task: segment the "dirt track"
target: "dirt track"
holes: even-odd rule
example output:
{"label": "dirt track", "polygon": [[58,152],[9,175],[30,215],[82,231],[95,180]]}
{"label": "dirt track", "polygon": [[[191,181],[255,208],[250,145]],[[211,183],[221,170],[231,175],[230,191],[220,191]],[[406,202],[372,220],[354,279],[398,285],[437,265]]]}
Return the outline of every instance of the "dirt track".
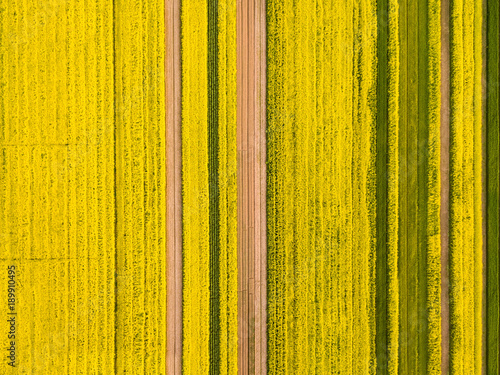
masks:
{"label": "dirt track", "polygon": [[266,113],[265,108],[265,94],[266,90],[265,79],[265,0],[243,0],[238,2],[237,15],[237,110],[238,180],[238,332],[239,339],[238,358],[239,374],[266,374],[266,182],[265,163],[266,159],[265,134]]}
{"label": "dirt track", "polygon": [[166,157],[167,173],[167,305],[167,373],[175,375],[181,374],[182,344],[182,215],[181,204],[182,200],[181,191],[181,69],[180,40],[180,0],[166,0],[165,7],[166,48],[165,69],[166,95],[166,131],[167,153]]}

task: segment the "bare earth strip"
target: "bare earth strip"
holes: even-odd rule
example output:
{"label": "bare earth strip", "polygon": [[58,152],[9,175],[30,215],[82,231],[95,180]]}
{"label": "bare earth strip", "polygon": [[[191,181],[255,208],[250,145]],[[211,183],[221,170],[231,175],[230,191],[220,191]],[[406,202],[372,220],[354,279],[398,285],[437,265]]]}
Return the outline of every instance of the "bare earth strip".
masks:
{"label": "bare earth strip", "polygon": [[449,175],[449,157],[450,135],[450,32],[449,28],[450,22],[450,5],[449,0],[442,0],[441,7],[442,16],[441,19],[441,25],[442,29],[441,40],[442,51],[441,56],[441,250],[441,285],[442,343],[442,360],[441,364],[442,374],[448,374],[450,361],[449,352],[450,345],[449,296],[449,273],[448,269],[449,263],[449,192],[450,188]]}
{"label": "bare earth strip", "polygon": [[166,198],[167,206],[167,352],[167,373],[173,375],[181,374],[182,344],[182,217],[181,204],[182,200],[181,175],[181,62],[180,39],[180,0],[165,0],[165,18],[166,52],[165,66],[166,72],[165,78],[166,88],[166,142],[167,148],[166,152],[167,194]]}
{"label": "bare earth strip", "polygon": [[266,26],[265,17],[266,13],[265,0],[240,0],[237,7],[237,129],[238,167],[238,335],[239,339],[238,356],[238,370],[241,375],[266,373],[266,187],[266,163],[265,132],[266,128],[265,91]]}

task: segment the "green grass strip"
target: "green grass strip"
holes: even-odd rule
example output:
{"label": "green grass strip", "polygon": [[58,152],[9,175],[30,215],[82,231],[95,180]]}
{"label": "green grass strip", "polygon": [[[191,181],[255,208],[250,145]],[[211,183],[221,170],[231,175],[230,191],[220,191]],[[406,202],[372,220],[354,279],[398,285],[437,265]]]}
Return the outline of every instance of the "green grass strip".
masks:
{"label": "green grass strip", "polygon": [[486,164],[487,204],[486,220],[487,232],[486,242],[487,250],[487,265],[486,336],[486,360],[487,374],[500,374],[499,363],[499,312],[500,308],[499,301],[499,253],[500,249],[499,222],[499,193],[499,177],[500,171],[499,162],[500,139],[499,135],[500,119],[499,94],[499,49],[500,41],[499,12],[499,1],[487,1],[487,10],[486,14],[487,20],[487,83],[486,148],[487,160]]}
{"label": "green grass strip", "polygon": [[409,211],[410,205],[409,198],[409,185],[408,180],[410,175],[408,156],[409,142],[411,138],[408,134],[408,120],[409,114],[408,107],[408,88],[409,84],[408,79],[409,74],[408,69],[408,65],[410,58],[408,51],[409,49],[409,40],[407,36],[409,5],[407,0],[400,2],[399,12],[400,28],[400,93],[399,97],[400,101],[399,124],[400,135],[399,136],[399,193],[400,197],[399,208],[400,212],[399,219],[399,264],[398,269],[399,273],[400,293],[400,318],[399,322],[400,326],[399,365],[400,372],[404,374],[409,374],[409,369],[408,350],[410,341],[410,337],[408,327],[408,318],[410,311],[408,302],[409,292],[408,288],[409,284],[409,269],[407,260],[409,248],[408,244],[409,238]]}
{"label": "green grass strip", "polygon": [[439,181],[440,103],[440,4],[436,1],[422,1],[404,1],[399,4],[400,46],[400,88],[399,97],[400,109],[399,113],[400,129],[399,156],[400,160],[399,177],[399,253],[398,266],[400,288],[399,301],[400,310],[399,369],[400,373],[435,373],[440,371],[440,237],[439,227],[440,187]]}
{"label": "green grass strip", "polygon": [[484,216],[483,213],[483,143],[482,136],[484,123],[483,114],[483,86],[482,82],[483,74],[483,47],[484,43],[483,36],[483,0],[476,0],[474,3],[474,16],[473,20],[474,28],[474,40],[473,53],[475,66],[473,76],[474,87],[473,108],[473,133],[474,187],[474,250],[473,257],[474,269],[472,278],[474,282],[473,300],[474,306],[474,349],[475,353],[474,360],[474,373],[479,373],[482,371],[484,359],[483,340],[484,329],[483,314],[483,292],[484,288],[483,281],[483,254],[484,250],[483,245],[484,238],[483,225]]}

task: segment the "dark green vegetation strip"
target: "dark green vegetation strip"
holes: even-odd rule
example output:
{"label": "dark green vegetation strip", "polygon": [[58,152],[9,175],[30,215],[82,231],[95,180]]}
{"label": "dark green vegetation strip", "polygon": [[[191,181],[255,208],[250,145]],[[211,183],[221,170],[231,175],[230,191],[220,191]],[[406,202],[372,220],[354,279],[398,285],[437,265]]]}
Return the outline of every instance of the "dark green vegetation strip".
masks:
{"label": "dark green vegetation strip", "polygon": [[399,193],[400,197],[399,206],[399,239],[398,243],[399,249],[398,266],[400,289],[400,295],[399,308],[400,312],[399,329],[400,334],[399,343],[399,369],[402,374],[409,374],[409,359],[408,354],[411,347],[411,341],[413,337],[409,331],[408,323],[410,323],[409,316],[412,312],[409,308],[409,272],[412,268],[408,265],[408,250],[415,247],[409,245],[411,239],[410,236],[414,231],[409,229],[409,225],[410,201],[407,197],[414,196],[414,191],[410,195],[409,184],[409,179],[412,174],[409,169],[409,162],[408,158],[409,146],[409,142],[414,138],[408,135],[408,105],[409,95],[408,91],[409,81],[409,76],[408,67],[410,62],[409,49],[408,26],[409,22],[413,17],[409,19],[408,15],[410,8],[407,0],[400,2],[399,14],[400,38],[400,85],[399,142]]}
{"label": "dark green vegetation strip", "polygon": [[400,161],[399,192],[399,263],[400,307],[400,335],[399,356],[400,372],[406,374],[423,374],[427,372],[427,339],[428,335],[427,322],[427,205],[428,198],[427,181],[429,152],[428,147],[428,84],[428,8],[426,0],[405,0],[400,3],[400,133],[400,142],[399,155]]}
{"label": "dark green vegetation strip", "polygon": [[218,111],[219,106],[218,99],[218,12],[218,0],[212,0],[208,2],[208,146],[209,160],[208,167],[209,189],[209,223],[210,269],[210,329],[209,342],[210,374],[217,375],[220,373],[220,353],[219,349],[220,335],[219,274],[219,255],[220,251],[219,236],[219,183],[218,140],[219,136]]}
{"label": "dark green vegetation strip", "polygon": [[499,101],[499,50],[500,40],[499,35],[500,31],[499,24],[499,0],[487,0],[487,7],[487,103],[486,129],[487,177],[487,210],[486,214],[487,226],[487,302],[486,325],[487,345],[486,350],[487,374],[499,374],[499,357],[500,353],[499,346],[499,286],[499,253],[500,249],[499,224],[499,176],[500,172],[499,165],[499,152],[500,148],[499,127],[500,106]]}
{"label": "dark green vegetation strip", "polygon": [[377,43],[378,63],[377,98],[377,111],[376,168],[376,199],[377,203],[376,216],[376,230],[377,236],[376,259],[376,344],[377,374],[388,374],[388,329],[387,325],[388,311],[388,281],[387,258],[388,248],[387,244],[388,206],[388,177],[387,173],[388,153],[388,81],[387,77],[388,67],[388,0],[380,0],[377,5],[378,37]]}
{"label": "dark green vegetation strip", "polygon": [[417,319],[418,355],[416,373],[421,374],[427,373],[427,348],[428,326],[427,301],[427,213],[428,191],[427,186],[429,146],[428,140],[429,136],[428,97],[429,78],[428,65],[428,50],[427,46],[428,36],[428,17],[427,0],[418,0],[418,7],[418,95],[418,135],[417,156],[418,170],[417,168],[418,190],[417,223],[418,249],[418,270],[417,305],[415,309],[418,315]]}

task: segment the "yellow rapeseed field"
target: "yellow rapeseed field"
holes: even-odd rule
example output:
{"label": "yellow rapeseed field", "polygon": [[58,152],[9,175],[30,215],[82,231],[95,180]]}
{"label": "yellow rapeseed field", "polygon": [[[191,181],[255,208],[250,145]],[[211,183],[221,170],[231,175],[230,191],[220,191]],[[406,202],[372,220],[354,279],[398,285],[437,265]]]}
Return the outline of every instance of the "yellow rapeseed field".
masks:
{"label": "yellow rapeseed field", "polygon": [[457,374],[480,373],[482,362],[482,256],[481,162],[482,156],[481,136],[482,122],[481,108],[482,32],[482,7],[480,1],[453,0],[451,8],[451,136],[450,145],[451,193],[450,272],[451,354],[451,373]]}
{"label": "yellow rapeseed field", "polygon": [[[67,2],[2,1],[0,8],[0,100],[2,104],[0,114],[0,230],[1,268],[5,275],[8,266],[15,266],[15,317],[17,329],[14,340],[2,337],[2,349],[13,341],[16,349],[15,368],[9,367],[2,352],[1,374],[22,373],[52,374],[56,371],[69,374],[110,373],[114,372],[115,288],[115,248],[113,50],[113,8],[110,2],[99,1],[91,5],[78,1]],[[7,304],[1,303],[0,314],[7,319]],[[7,288],[2,288],[2,300],[7,301]]]}
{"label": "yellow rapeseed field", "polygon": [[[448,53],[442,50],[442,2],[438,0],[266,0],[267,286],[267,369],[269,374],[440,374],[442,365],[441,276],[442,237],[441,208],[441,173],[442,135],[446,134],[447,118],[443,123],[441,58]],[[0,0],[0,273],[0,315],[4,322],[0,374],[166,374],[166,157],[165,88],[165,71],[165,1]],[[253,350],[238,333],[238,319],[245,319],[247,311],[238,317],[238,167],[237,140],[237,117],[250,122],[254,114],[237,113],[237,27],[246,30],[248,17],[237,25],[237,0],[181,0],[180,4],[182,181],[182,373],[190,375],[238,374],[238,347],[242,342],[252,368]],[[483,0],[450,0],[450,183],[449,242],[450,374],[480,374],[483,368],[483,110]],[[240,51],[259,54],[251,37]],[[252,79],[253,64],[239,60],[239,66]],[[251,318],[242,325],[259,331]],[[240,82],[245,93],[255,82]],[[243,12],[253,12],[257,7],[238,7]]]}
{"label": "yellow rapeseed field", "polygon": [[238,306],[237,224],[237,159],[236,136],[236,0],[218,1],[217,18],[218,67],[217,71],[218,91],[218,109],[217,113],[218,123],[218,173],[219,197],[218,201],[219,235],[219,254],[218,258],[219,282],[217,286],[219,295],[219,324],[217,328],[219,332],[218,341],[214,343],[214,351],[219,351],[219,358],[215,359],[219,364],[218,375],[236,374],[238,370],[237,352],[238,342]]}
{"label": "yellow rapeseed field", "polygon": [[165,172],[165,104],[164,63],[165,59],[164,34],[164,0],[143,0],[138,7],[136,2],[122,1],[114,3],[115,97],[115,114],[116,224],[117,263],[116,274],[116,373],[145,373],[164,374],[166,349],[166,293],[165,218],[166,212],[165,193],[166,189]]}
{"label": "yellow rapeseed field", "polygon": [[208,95],[207,66],[208,55],[207,20],[207,2],[203,0],[196,0],[182,3],[181,15],[182,61],[182,158],[183,234],[183,357],[182,364],[184,374],[207,374],[209,369],[209,245],[208,139]]}
{"label": "yellow rapeseed field", "polygon": [[[165,173],[164,50],[163,1],[143,1],[141,7],[126,1],[114,5],[111,1],[81,2],[33,1],[17,2],[6,0],[0,4],[0,209],[0,242],[2,271],[15,266],[15,348],[15,371],[2,359],[0,373],[77,374],[127,372],[165,374]],[[7,316],[7,305],[1,303],[0,314]],[[7,301],[7,288],[2,288],[1,296]],[[7,347],[8,340],[5,334],[1,347]]]}
{"label": "yellow rapeseed field", "polygon": [[440,228],[441,174],[440,168],[441,154],[440,150],[441,146],[441,118],[440,114],[441,106],[441,2],[437,0],[429,0],[427,4],[427,26],[428,33],[427,37],[428,55],[427,66],[428,84],[427,91],[428,101],[427,105],[428,131],[427,137],[428,141],[428,161],[426,181],[427,185],[427,206],[426,231],[427,259],[426,266],[427,288],[427,299],[426,303],[428,331],[426,340],[427,348],[427,360],[426,369],[428,374],[441,374],[441,257],[441,232]]}
{"label": "yellow rapeseed field", "polygon": [[376,32],[376,9],[374,1],[350,1],[337,3],[300,0],[296,1],[271,1],[267,3],[268,27],[268,64],[267,68],[268,122],[267,129],[268,163],[268,368],[269,374],[318,373],[375,373],[374,258],[375,214],[374,171]]}

